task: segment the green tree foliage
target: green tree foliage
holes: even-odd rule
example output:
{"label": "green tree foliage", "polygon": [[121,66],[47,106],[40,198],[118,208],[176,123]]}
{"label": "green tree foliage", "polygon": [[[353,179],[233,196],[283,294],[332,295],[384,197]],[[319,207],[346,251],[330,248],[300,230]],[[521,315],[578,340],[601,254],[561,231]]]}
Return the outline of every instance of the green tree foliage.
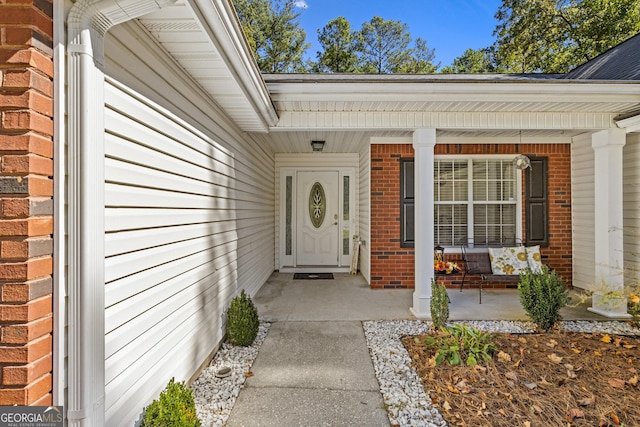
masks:
{"label": "green tree foliage", "polygon": [[484,48],[482,49],[468,49],[460,56],[454,59],[453,64],[442,68],[440,72],[445,74],[462,73],[493,73],[502,71],[494,62],[492,51],[490,48]]}
{"label": "green tree foliage", "polygon": [[435,71],[432,61],[435,55],[433,49],[429,49],[425,41],[417,38],[415,45],[411,47],[412,39],[406,24],[399,21],[387,20],[375,15],[370,21],[363,24],[360,30],[355,32],[354,48],[358,56],[359,72],[370,73],[429,72]]}
{"label": "green tree foliage", "polygon": [[253,51],[260,70],[269,73],[299,72],[305,70],[305,64],[303,60],[304,51],[311,45],[306,42],[306,33],[301,27],[299,21],[300,11],[296,10],[295,0],[232,0],[249,44]]}
{"label": "green tree foliage", "polygon": [[358,59],[353,50],[353,44],[354,38],[349,21],[345,18],[340,16],[328,22],[325,27],[318,31],[318,39],[322,48],[322,52],[317,52],[317,63],[314,71],[338,73],[349,73],[357,71],[357,63]]}
{"label": "green tree foliage", "polygon": [[564,73],[578,65],[587,61],[640,31],[640,0],[504,0],[495,16],[499,22],[494,33],[497,38],[494,47],[498,63],[505,67],[507,71],[520,73],[533,72]]}
{"label": "green tree foliage", "polygon": [[428,47],[426,40],[421,38],[417,38],[414,43],[414,48],[410,49],[410,53],[407,59],[396,66],[393,71],[394,73],[411,74],[427,74],[436,73],[438,66],[433,63],[435,59],[435,49]]}

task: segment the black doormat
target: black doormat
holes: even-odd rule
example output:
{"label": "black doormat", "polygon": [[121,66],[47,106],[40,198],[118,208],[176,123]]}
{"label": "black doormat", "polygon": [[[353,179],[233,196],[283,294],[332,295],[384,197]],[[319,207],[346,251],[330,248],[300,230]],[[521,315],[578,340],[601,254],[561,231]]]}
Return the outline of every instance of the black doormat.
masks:
{"label": "black doormat", "polygon": [[320,280],[318,279],[326,280],[330,280],[334,279],[333,273],[294,273],[294,275],[293,279],[296,280]]}

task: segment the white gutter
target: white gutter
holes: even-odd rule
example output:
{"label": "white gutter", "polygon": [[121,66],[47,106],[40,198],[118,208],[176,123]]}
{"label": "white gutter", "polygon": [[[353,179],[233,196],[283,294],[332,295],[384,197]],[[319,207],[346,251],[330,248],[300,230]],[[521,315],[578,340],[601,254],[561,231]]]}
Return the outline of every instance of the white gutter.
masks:
{"label": "white gutter", "polygon": [[440,81],[436,82],[389,81],[385,82],[360,81],[356,80],[336,82],[328,80],[288,82],[281,79],[272,81],[267,78],[267,86],[274,100],[283,101],[302,99],[306,101],[321,101],[325,100],[342,101],[375,100],[380,101],[444,101],[511,102],[556,102],[567,103],[571,102],[592,103],[602,102],[609,103],[640,103],[640,84],[634,83],[587,84],[561,80],[544,80],[537,82],[512,82],[508,81],[492,82],[479,81],[465,82]]}
{"label": "white gutter", "polygon": [[620,128],[625,129],[627,133],[640,131],[640,114],[635,114],[635,115],[621,119],[615,120],[616,125]]}
{"label": "white gutter", "polygon": [[67,418],[69,426],[99,427],[104,425],[105,419],[104,268],[104,36],[111,27],[154,11],[175,0],[78,0],[67,16],[68,32],[67,57],[68,83],[68,115],[67,119],[68,163],[68,388]]}

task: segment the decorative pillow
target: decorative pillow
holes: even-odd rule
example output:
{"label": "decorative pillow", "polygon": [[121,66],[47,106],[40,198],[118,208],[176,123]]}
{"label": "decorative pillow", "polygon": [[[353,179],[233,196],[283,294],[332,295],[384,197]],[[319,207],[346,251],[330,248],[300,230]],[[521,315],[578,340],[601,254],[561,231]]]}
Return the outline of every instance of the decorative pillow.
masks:
{"label": "decorative pillow", "polygon": [[489,255],[493,274],[500,275],[518,275],[524,268],[528,267],[527,259],[527,255],[524,247],[520,246],[515,247],[489,248]]}
{"label": "decorative pillow", "polygon": [[540,245],[528,247],[526,249],[528,266],[532,271],[534,273],[539,273],[542,271],[542,267],[540,249]]}

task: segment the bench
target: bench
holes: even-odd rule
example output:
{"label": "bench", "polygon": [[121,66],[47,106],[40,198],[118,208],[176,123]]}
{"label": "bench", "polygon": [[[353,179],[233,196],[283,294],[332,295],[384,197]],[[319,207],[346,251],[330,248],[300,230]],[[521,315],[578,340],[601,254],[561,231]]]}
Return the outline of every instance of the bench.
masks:
{"label": "bench", "polygon": [[468,252],[466,247],[462,245],[461,250],[462,258],[464,266],[464,271],[460,287],[460,293],[462,291],[467,275],[479,275],[481,279],[479,286],[479,302],[481,305],[482,299],[482,287],[483,283],[499,283],[518,284],[520,279],[519,273],[511,274],[494,274],[492,268],[489,253],[487,252]]}

